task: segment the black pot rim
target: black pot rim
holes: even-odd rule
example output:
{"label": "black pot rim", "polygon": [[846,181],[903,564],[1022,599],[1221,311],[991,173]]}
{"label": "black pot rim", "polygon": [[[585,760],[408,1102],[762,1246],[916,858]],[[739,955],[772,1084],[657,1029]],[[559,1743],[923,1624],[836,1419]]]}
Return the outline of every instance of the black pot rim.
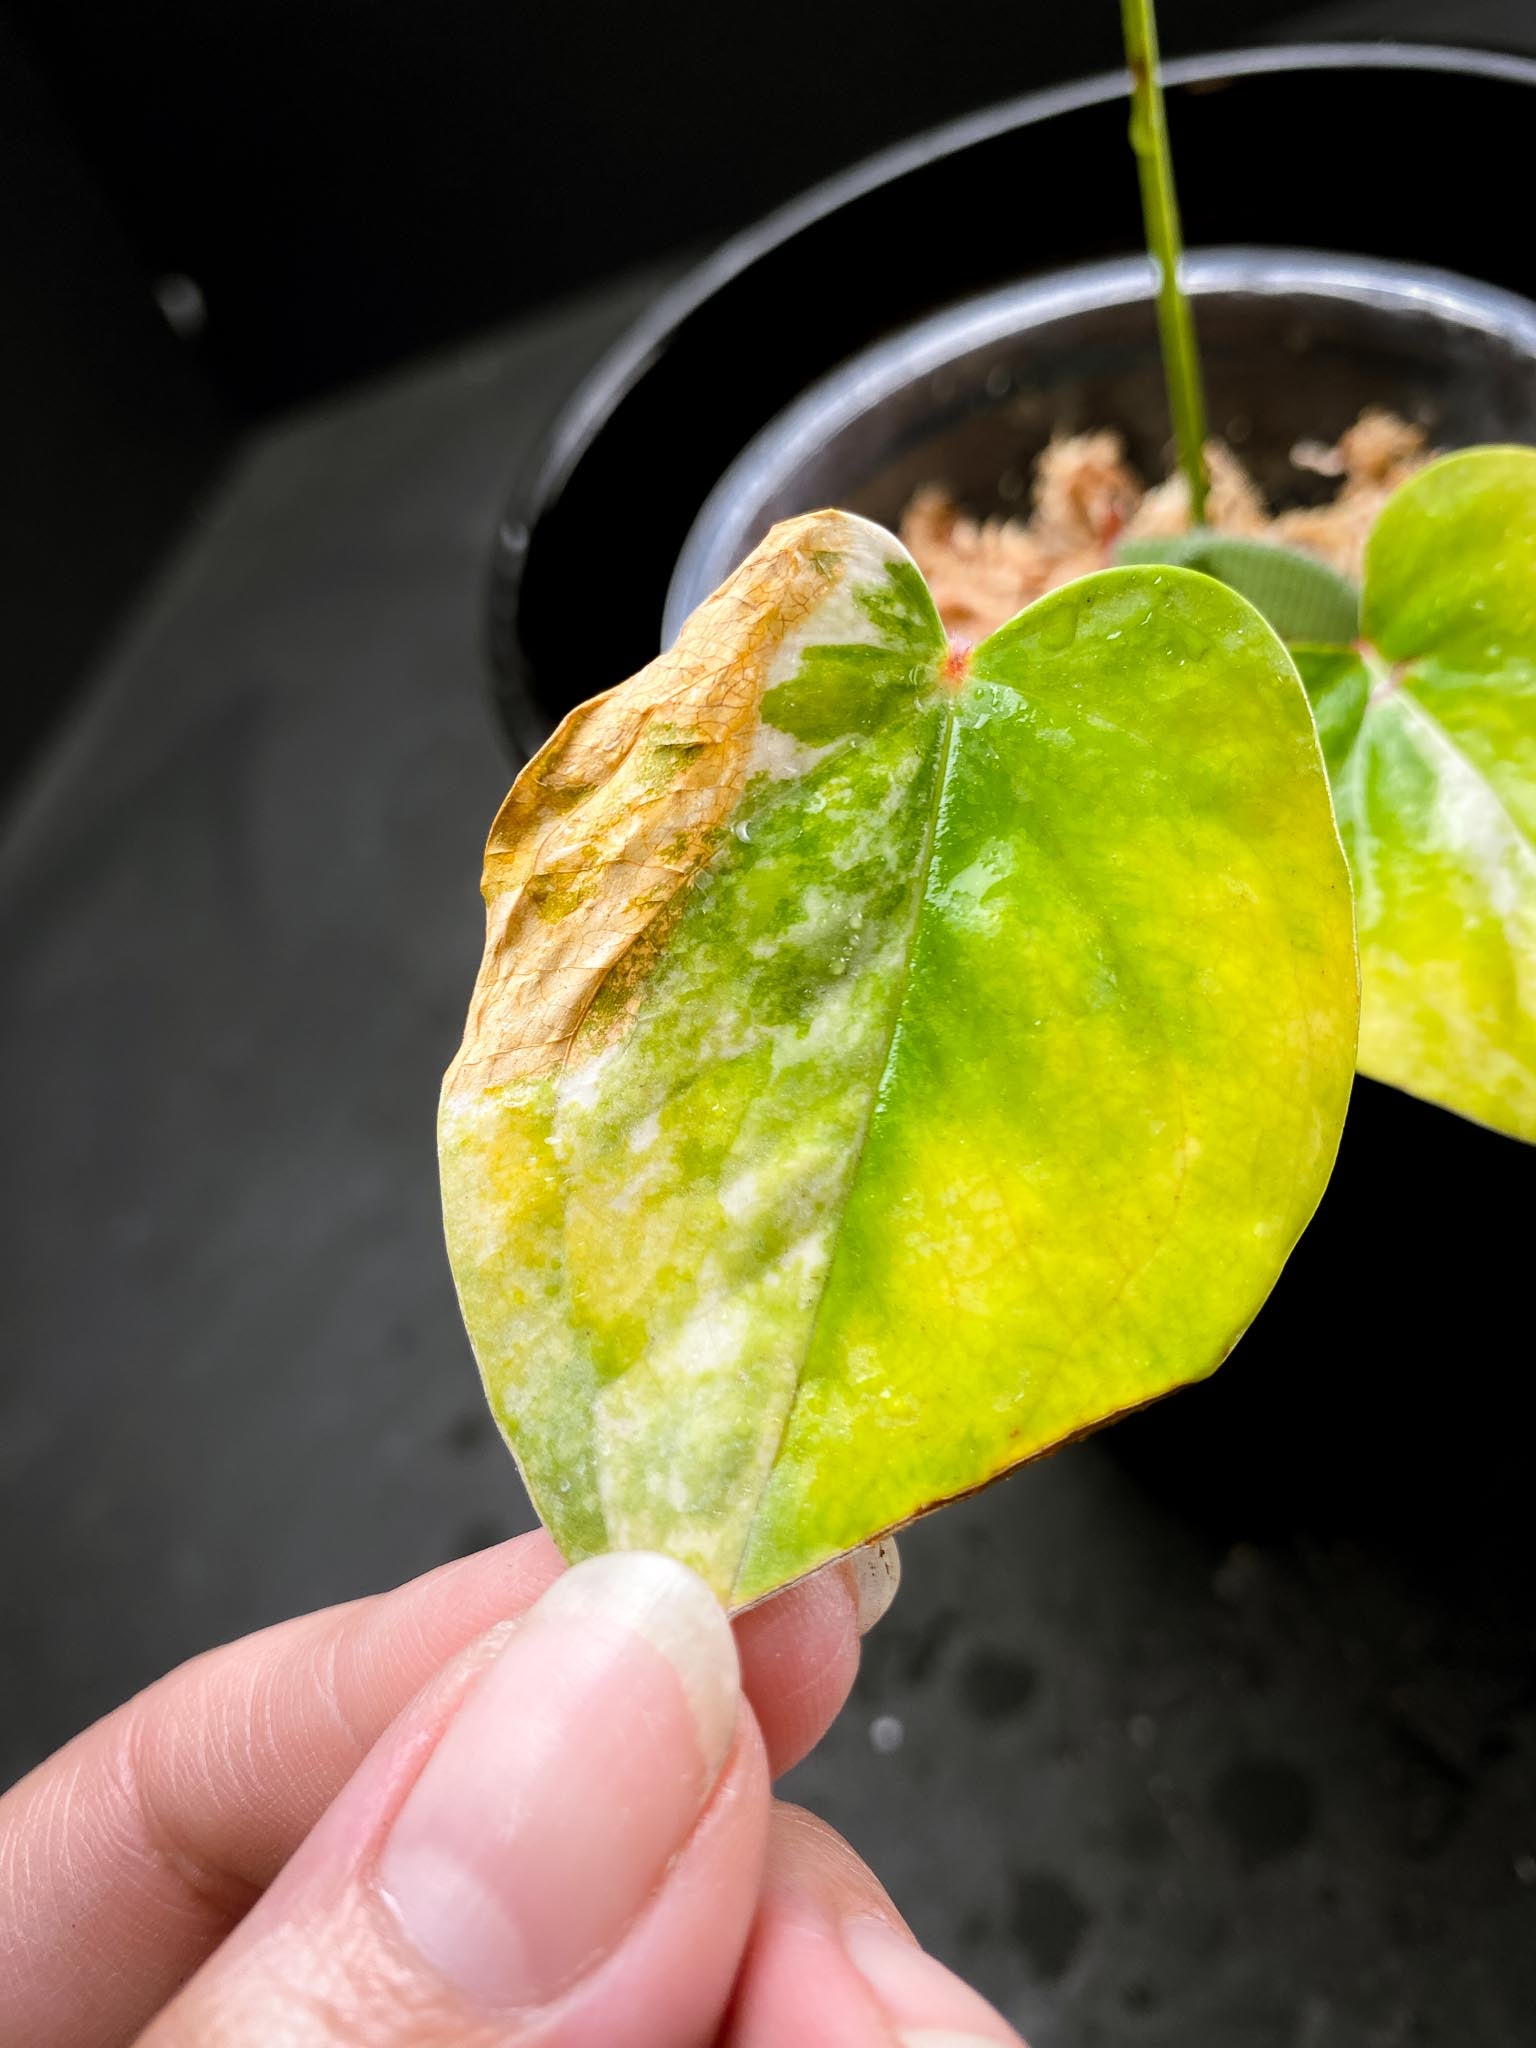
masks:
{"label": "black pot rim", "polygon": [[[1064,267],[958,301],[877,341],[824,375],[763,426],[729,465],[704,501],[678,555],[667,595],[661,644],[669,645],[687,615],[730,571],[762,531],[761,509],[749,509],[746,522],[730,518],[731,505],[758,508],[798,457],[815,449],[895,393],[945,369],[963,354],[1079,313],[1154,300],[1155,276],[1146,257],[1122,257]],[[1235,246],[1187,251],[1182,273],[1192,300],[1233,293],[1278,298],[1308,297],[1371,305],[1386,311],[1438,315],[1459,327],[1497,335],[1536,359],[1536,303],[1515,293],[1436,267],[1304,249]]]}

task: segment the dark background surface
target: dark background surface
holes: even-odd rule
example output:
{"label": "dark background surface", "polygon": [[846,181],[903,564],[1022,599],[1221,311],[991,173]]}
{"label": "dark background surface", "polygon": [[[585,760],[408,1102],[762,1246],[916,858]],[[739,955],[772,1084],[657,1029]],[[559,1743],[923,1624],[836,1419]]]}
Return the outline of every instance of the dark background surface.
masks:
{"label": "dark background surface", "polygon": [[[887,143],[988,101],[1117,62],[1118,8],[961,0],[942,19],[906,0],[856,0],[800,17],[704,0],[656,0],[644,7],[529,4],[522,0],[253,0],[153,0],[125,9],[90,0],[9,0],[9,10],[86,164],[147,274],[193,277],[209,304],[204,356],[242,414],[305,398],[626,267],[727,232],[821,176]],[[1292,9],[1280,0],[1165,0],[1164,38],[1170,52],[1250,36]]]}
{"label": "dark background surface", "polygon": [[[99,8],[37,0],[0,26],[7,751],[20,763],[0,844],[0,1198],[5,1251],[0,1409],[0,1778],[8,1777],[175,1659],[289,1612],[375,1588],[529,1523],[528,1508],[483,1412],[439,1247],[432,1108],[479,948],[479,844],[508,772],[483,702],[476,614],[487,544],[505,488],[563,393],[666,273],[666,253],[737,222],[816,172],[944,114],[1114,58],[1114,9],[950,9],[944,46],[913,53],[874,6],[817,18],[815,50],[762,49],[734,12],[670,7],[675,36],[556,8],[366,5]],[[1393,1267],[1339,1293],[1337,1326],[1411,1420],[1343,1471],[1298,1453],[1294,1489],[1247,1485],[1239,1405],[1203,1437],[1177,1423],[1183,1405],[1241,1389],[1240,1363],[1141,1433],[1123,1427],[912,1531],[903,1596],[870,1645],[855,1705],[793,1786],[868,1854],[921,1934],[995,1996],[1041,2048],[1134,2042],[1165,2048],[1519,2048],[1536,2007],[1536,1687],[1531,1680],[1530,1529],[1477,1514],[1477,1454],[1371,1350],[1370,1288],[1411,1272],[1428,1228],[1409,1199]],[[1536,48],[1536,9],[1404,2],[1285,16],[1285,32],[1404,32]],[[1281,9],[1170,5],[1169,48],[1260,32]],[[201,286],[206,326],[173,335],[151,286],[176,271]],[[1486,1343],[1452,1362],[1466,1401],[1497,1402],[1467,1378]],[[1345,1149],[1371,1138],[1365,1099]]]}

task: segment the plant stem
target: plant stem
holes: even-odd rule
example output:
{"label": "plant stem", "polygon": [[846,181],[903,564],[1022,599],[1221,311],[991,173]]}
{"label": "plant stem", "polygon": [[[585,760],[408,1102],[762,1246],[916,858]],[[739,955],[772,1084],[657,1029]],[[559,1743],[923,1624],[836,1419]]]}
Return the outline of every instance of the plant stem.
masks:
{"label": "plant stem", "polygon": [[1204,522],[1209,481],[1205,460],[1206,417],[1199,356],[1191,308],[1179,281],[1182,239],[1161,84],[1154,0],[1122,0],[1124,46],[1132,82],[1131,143],[1136,153],[1147,246],[1158,272],[1157,313],[1166,385],[1180,464],[1189,485],[1192,524]]}

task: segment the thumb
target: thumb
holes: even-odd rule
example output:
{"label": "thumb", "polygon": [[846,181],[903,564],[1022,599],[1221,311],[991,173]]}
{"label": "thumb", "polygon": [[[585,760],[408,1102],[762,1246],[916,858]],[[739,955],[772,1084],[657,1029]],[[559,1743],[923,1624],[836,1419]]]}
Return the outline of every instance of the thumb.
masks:
{"label": "thumb", "polygon": [[763,1860],[769,1794],[761,1739],[741,1692],[733,1634],[715,1597],[688,1568],[658,1555],[622,1554],[591,1560],[563,1575],[521,1619],[484,1637],[393,1725],[249,1917],[143,2037],[141,2048],[230,2048],[282,2040],[286,2047],[453,2048],[685,2048],[715,2035],[750,1926]]}

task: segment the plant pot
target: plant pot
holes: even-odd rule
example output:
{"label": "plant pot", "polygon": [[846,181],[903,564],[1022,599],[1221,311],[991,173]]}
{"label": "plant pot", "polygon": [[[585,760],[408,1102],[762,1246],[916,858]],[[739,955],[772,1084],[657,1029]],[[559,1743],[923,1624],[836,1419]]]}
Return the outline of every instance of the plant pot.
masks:
{"label": "plant pot", "polygon": [[[720,478],[688,532],[669,586],[662,632],[665,641],[778,519],[831,503],[895,527],[914,490],[937,481],[978,517],[1024,510],[1034,461],[1054,432],[1116,427],[1143,475],[1162,476],[1169,462],[1167,404],[1157,343],[1151,264],[1136,258],[1082,267],[969,300],[889,337],[829,373],[759,433]],[[1191,253],[1185,282],[1196,311],[1212,430],[1232,441],[1272,501],[1320,500],[1332,487],[1293,468],[1288,452],[1302,437],[1331,441],[1369,405],[1382,405],[1424,426],[1435,446],[1536,440],[1536,304],[1447,273],[1366,259],[1304,252],[1239,249]]]}
{"label": "plant pot", "polygon": [[[1126,143],[1125,77],[1112,74],[1017,100],[930,132],[822,184],[737,237],[661,297],[580,387],[510,494],[494,546],[487,621],[496,710],[513,750],[526,754],[570,705],[631,673],[654,653],[677,553],[708,492],[753,435],[835,364],[940,306],[1069,264],[1141,248],[1136,180]],[[1169,108],[1190,243],[1300,245],[1443,265],[1515,291],[1536,294],[1536,253],[1496,196],[1525,190],[1536,63],[1485,52],[1342,43],[1214,54],[1166,66]],[[586,586],[595,558],[604,562],[604,605],[593,608]]]}

